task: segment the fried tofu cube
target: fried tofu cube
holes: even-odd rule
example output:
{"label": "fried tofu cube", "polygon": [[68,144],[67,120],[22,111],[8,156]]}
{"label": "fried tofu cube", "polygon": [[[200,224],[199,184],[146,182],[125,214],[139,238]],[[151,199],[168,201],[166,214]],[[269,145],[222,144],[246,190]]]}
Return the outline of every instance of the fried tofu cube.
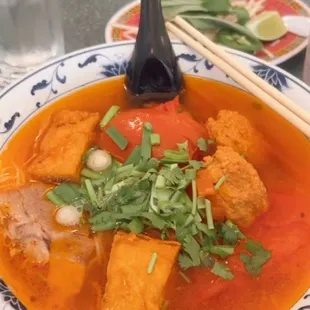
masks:
{"label": "fried tofu cube", "polygon": [[81,165],[81,159],[89,144],[93,130],[98,123],[100,117],[99,113],[92,113],[81,111],[76,111],[65,110],[55,113],[52,117],[50,123],[40,142],[38,152],[28,169],[29,173],[34,177],[41,180],[58,182],[63,181],[78,181]]}
{"label": "fried tofu cube", "polygon": [[[166,241],[155,239],[142,235],[136,235],[133,233],[127,234],[119,231],[114,238],[107,273],[107,283],[102,305],[102,310],[125,310],[129,309],[142,310],[160,310],[164,301],[164,289],[180,249],[180,243],[173,241]],[[152,257],[155,252],[157,255],[153,271],[148,274],[148,268]]]}

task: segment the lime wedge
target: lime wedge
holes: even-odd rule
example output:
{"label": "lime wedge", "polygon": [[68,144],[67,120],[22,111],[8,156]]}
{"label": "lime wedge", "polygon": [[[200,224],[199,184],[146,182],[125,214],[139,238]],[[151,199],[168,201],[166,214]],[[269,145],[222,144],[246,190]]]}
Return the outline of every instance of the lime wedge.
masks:
{"label": "lime wedge", "polygon": [[281,17],[278,12],[274,11],[266,11],[256,16],[247,23],[247,28],[251,30],[256,37],[260,40],[265,41],[272,41],[280,38],[287,33],[287,29]]}

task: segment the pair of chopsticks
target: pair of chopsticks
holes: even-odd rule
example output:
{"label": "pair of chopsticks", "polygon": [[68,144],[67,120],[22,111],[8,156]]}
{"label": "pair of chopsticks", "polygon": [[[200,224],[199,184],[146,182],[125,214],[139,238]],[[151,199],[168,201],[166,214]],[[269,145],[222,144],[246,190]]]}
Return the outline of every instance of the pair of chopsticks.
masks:
{"label": "pair of chopsticks", "polygon": [[310,114],[301,108],[291,100],[275,88],[259,77],[247,68],[241,65],[220,46],[210,40],[182,18],[178,16],[173,20],[173,23],[169,22],[166,23],[167,30],[207,59],[220,69],[236,82],[248,91],[263,101],[279,114],[290,122],[308,137],[310,137]]}

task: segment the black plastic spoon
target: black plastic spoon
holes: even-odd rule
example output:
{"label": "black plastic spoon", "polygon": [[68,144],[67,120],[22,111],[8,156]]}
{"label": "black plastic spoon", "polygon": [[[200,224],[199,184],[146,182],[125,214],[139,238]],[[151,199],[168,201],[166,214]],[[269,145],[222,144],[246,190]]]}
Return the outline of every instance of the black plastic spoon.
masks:
{"label": "black plastic spoon", "polygon": [[156,101],[163,102],[171,100],[179,94],[183,86],[183,79],[181,71],[179,67],[168,35],[165,27],[165,23],[162,11],[161,0],[141,0],[141,8],[139,29],[135,46],[127,71],[126,80],[126,85],[127,89],[132,96],[134,104],[141,105],[149,101]]}

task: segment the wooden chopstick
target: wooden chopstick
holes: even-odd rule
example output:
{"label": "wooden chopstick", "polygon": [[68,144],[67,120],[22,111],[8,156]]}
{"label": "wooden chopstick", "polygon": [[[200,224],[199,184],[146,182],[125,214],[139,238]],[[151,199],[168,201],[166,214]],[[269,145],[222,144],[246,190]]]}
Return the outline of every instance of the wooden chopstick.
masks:
{"label": "wooden chopstick", "polygon": [[177,16],[174,21],[178,25],[209,50],[214,53],[224,61],[227,62],[238,71],[241,72],[246,77],[275,99],[307,123],[310,124],[310,114],[307,113],[301,108],[293,102],[287,97],[275,88],[259,77],[251,71],[247,70],[230,56],[223,48],[213,42],[195,28],[181,17]]}
{"label": "wooden chopstick", "polygon": [[239,84],[254,95],[263,101],[282,116],[288,120],[301,131],[310,137],[310,115],[305,111],[299,107],[292,101],[256,75],[252,72],[238,63],[234,58],[227,54],[223,48],[215,44],[207,38],[183,19],[180,17],[176,17],[174,21],[179,26],[191,35],[191,36],[171,23],[167,21],[166,26],[169,31],[177,37],[210,61]]}

